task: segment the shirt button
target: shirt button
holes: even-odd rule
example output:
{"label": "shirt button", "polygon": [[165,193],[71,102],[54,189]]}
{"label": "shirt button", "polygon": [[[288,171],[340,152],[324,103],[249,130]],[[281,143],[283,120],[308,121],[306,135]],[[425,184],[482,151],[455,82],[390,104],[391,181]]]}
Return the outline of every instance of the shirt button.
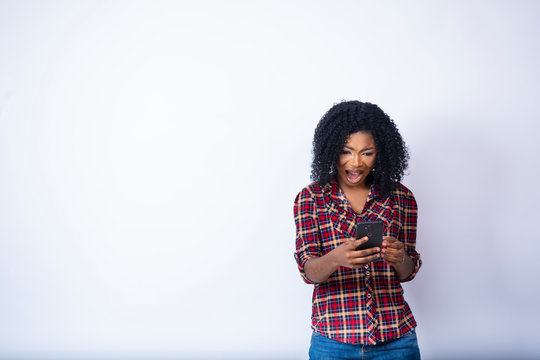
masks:
{"label": "shirt button", "polygon": [[365,268],[368,269],[369,269],[369,265],[365,265]]}
{"label": "shirt button", "polygon": [[366,271],[366,275],[368,275],[369,277],[370,273],[369,271],[368,271]]}
{"label": "shirt button", "polygon": [[369,293],[368,292],[367,296],[370,300],[371,298],[371,294]]}

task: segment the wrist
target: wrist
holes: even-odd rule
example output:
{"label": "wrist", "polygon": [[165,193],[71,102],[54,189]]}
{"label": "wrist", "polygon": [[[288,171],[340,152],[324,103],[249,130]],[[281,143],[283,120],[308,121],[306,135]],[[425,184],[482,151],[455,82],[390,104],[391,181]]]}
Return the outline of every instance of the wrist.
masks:
{"label": "wrist", "polygon": [[338,269],[340,266],[336,254],[336,248],[325,255],[329,264],[334,270],[334,271]]}

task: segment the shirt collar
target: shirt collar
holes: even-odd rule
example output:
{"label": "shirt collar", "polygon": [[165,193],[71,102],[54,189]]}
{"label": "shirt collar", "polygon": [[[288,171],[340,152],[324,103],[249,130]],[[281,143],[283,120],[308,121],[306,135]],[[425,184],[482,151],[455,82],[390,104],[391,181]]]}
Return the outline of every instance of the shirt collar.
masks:
{"label": "shirt collar", "polygon": [[[343,190],[339,186],[336,179],[333,179],[323,187],[323,190],[328,197],[337,204],[346,209],[350,209],[350,205],[344,194]],[[372,185],[368,193],[366,202],[368,202],[372,200],[380,198],[380,192]]]}

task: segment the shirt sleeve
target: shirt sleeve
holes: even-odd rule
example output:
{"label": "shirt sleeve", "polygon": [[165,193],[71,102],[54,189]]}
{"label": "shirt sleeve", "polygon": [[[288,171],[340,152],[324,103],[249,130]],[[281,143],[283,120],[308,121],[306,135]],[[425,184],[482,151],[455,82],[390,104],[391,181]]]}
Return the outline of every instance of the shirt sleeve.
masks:
{"label": "shirt sleeve", "polygon": [[321,256],[320,245],[320,234],[317,219],[317,214],[316,205],[308,188],[304,188],[296,197],[294,205],[294,216],[296,228],[296,250],[294,255],[301,275],[304,281],[309,284],[316,284],[312,281],[306,276],[304,269],[304,264],[311,258]]}
{"label": "shirt sleeve", "polygon": [[421,258],[420,254],[416,250],[417,217],[418,210],[416,201],[411,191],[407,189],[406,195],[403,199],[401,204],[403,217],[403,222],[400,233],[400,238],[404,243],[407,254],[413,261],[414,265],[414,269],[411,275],[402,281],[403,282],[411,281],[417,274],[422,264]]}

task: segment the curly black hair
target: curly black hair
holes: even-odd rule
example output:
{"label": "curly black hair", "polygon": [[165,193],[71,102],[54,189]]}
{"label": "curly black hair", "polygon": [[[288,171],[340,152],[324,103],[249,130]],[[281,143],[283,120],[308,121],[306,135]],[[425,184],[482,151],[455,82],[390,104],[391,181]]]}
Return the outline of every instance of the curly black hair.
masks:
{"label": "curly black hair", "polygon": [[409,155],[405,144],[396,126],[391,118],[375,104],[356,101],[344,101],[333,106],[320,120],[315,130],[313,145],[313,157],[311,179],[323,186],[337,177],[336,165],[343,147],[351,134],[358,132],[368,132],[372,134],[376,145],[377,151],[374,169],[365,180],[368,185],[374,185],[383,197],[387,197],[401,180],[408,165]]}

